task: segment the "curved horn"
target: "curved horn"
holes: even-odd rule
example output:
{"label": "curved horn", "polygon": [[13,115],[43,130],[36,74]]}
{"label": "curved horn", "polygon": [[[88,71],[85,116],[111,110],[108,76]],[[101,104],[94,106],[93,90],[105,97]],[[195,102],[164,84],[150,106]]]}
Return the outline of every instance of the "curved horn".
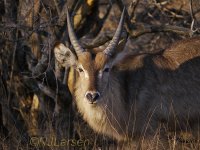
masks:
{"label": "curved horn", "polygon": [[124,19],[125,9],[126,8],[124,8],[121,16],[119,24],[115,33],[111,41],[107,47],[104,51],[105,54],[111,56],[112,56],[114,52],[114,50],[119,41],[121,34],[123,26]]}
{"label": "curved horn", "polygon": [[69,37],[72,45],[75,50],[77,55],[82,54],[80,53],[84,52],[84,50],[81,46],[81,45],[77,39],[76,34],[75,36],[75,32],[72,26],[69,13],[69,12],[67,7],[67,24]]}

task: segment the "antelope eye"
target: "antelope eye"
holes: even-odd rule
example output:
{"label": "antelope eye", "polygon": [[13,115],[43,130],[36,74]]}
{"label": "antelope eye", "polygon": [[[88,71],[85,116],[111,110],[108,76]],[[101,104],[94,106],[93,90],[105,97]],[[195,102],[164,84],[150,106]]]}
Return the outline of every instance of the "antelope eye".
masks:
{"label": "antelope eye", "polygon": [[109,72],[110,68],[106,68],[105,67],[104,72]]}
{"label": "antelope eye", "polygon": [[83,72],[83,69],[79,68],[78,69],[79,72]]}

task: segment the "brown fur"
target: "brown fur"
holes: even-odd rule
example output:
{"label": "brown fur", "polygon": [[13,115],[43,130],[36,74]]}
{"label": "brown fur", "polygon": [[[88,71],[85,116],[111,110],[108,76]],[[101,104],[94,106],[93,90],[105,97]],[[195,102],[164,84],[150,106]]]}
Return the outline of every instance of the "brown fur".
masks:
{"label": "brown fur", "polygon": [[138,55],[132,54],[134,55],[129,54],[131,55],[127,55],[123,57],[118,60],[117,61],[115,65],[119,70],[133,70],[138,69],[142,67],[143,67],[143,59],[145,58],[146,54]]}
{"label": "brown fur", "polygon": [[154,61],[154,63],[160,67],[161,68],[170,69],[174,70],[178,68],[179,66],[185,62],[198,56],[200,56],[199,45],[200,47],[200,41],[198,36],[197,38],[193,38],[184,40],[177,42],[174,44],[169,48],[164,51],[162,55],[155,56]]}
{"label": "brown fur", "polygon": [[[110,58],[101,52],[92,57],[92,54],[88,52],[84,52],[76,61],[77,65],[82,65],[84,69],[84,73],[78,73],[77,71],[78,76],[75,82],[75,86],[73,94],[79,111],[83,117],[94,130],[98,132],[115,138],[119,141],[126,141],[149,137],[156,136],[161,123],[165,125],[165,129],[169,128],[171,132],[184,132],[190,127],[195,127],[191,129],[195,137],[200,132],[196,130],[199,126],[200,112],[199,108],[200,100],[199,101],[200,93],[200,69],[198,68],[200,64],[200,38],[191,38],[175,43],[169,48],[160,53],[150,54],[144,54],[132,55],[120,53],[114,58]],[[101,96],[98,100],[98,104],[89,104],[84,94],[89,90],[95,90],[100,92]],[[110,68],[109,73],[103,71],[107,64]],[[177,120],[179,124],[179,128],[175,126]],[[185,120],[185,118],[190,113],[190,117]],[[88,79],[83,75],[88,74]],[[187,127],[189,123],[191,126]]]}
{"label": "brown fur", "polygon": [[104,67],[108,60],[108,56],[107,56],[101,52],[99,54],[98,52],[95,58],[95,66],[96,70],[99,70]]}

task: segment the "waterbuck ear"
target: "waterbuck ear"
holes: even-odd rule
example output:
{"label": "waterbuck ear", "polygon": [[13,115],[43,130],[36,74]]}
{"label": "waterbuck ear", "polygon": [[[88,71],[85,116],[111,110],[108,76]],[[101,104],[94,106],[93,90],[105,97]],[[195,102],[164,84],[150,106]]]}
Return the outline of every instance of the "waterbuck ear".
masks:
{"label": "waterbuck ear", "polygon": [[77,58],[73,52],[67,47],[64,44],[60,43],[58,45],[57,43],[54,49],[55,58],[62,67],[70,67],[75,65],[77,61]]}

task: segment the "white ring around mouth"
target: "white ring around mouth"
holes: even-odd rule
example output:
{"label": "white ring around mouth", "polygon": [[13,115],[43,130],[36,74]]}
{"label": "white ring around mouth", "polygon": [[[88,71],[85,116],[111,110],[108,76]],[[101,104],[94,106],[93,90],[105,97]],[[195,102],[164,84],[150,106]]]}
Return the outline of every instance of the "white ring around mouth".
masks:
{"label": "white ring around mouth", "polygon": [[98,100],[94,102],[90,102],[85,96],[84,101],[89,104],[94,105],[99,103],[99,100]]}

